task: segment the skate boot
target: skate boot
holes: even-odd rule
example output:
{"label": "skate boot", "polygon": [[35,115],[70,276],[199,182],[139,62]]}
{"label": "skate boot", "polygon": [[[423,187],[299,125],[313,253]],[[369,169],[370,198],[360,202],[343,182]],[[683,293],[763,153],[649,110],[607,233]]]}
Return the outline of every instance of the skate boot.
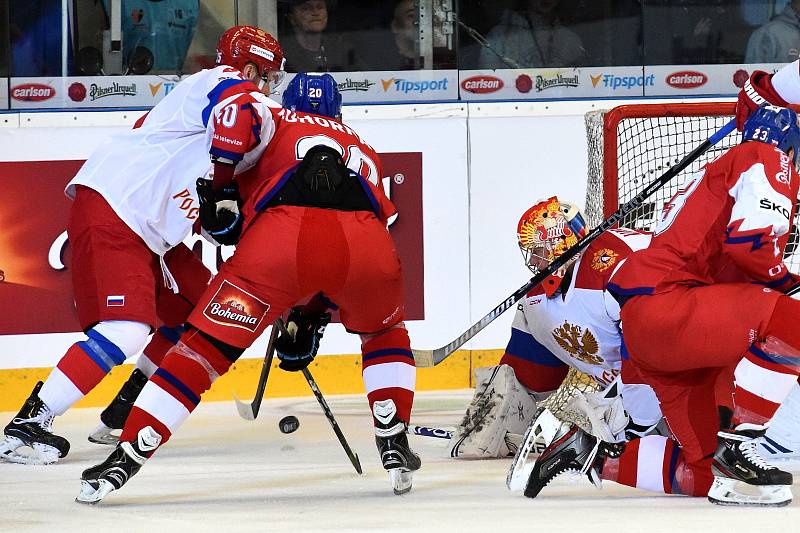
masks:
{"label": "skate boot", "polygon": [[374,402],[373,412],[377,421],[375,429],[376,435],[376,442],[384,469],[388,472],[394,494],[401,495],[410,491],[412,487],[412,473],[420,468],[421,461],[418,455],[410,449],[406,432],[407,424],[398,418],[393,400],[392,399]]}
{"label": "skate boot", "polygon": [[606,457],[618,457],[624,449],[624,444],[606,443],[584,431],[578,425],[562,423],[555,433],[555,437],[535,461],[524,491],[526,497],[535,498],[543,488],[559,475],[569,472],[585,475],[594,486],[601,488],[602,481],[601,476],[603,464]]}
{"label": "skate boot", "polygon": [[766,426],[744,423],[733,429],[718,432],[718,446],[713,458],[712,469],[715,478],[707,497],[710,502],[720,505],[783,506],[790,504],[792,499],[791,486],[793,482],[792,474],[781,470],[765,461],[758,451],[759,440],[766,432]]}
{"label": "skate boot", "polygon": [[116,445],[121,431],[113,432],[122,429],[136,399],[149,379],[140,369],[136,368],[107,408],[102,411],[100,415],[101,422],[97,427],[88,437],[89,442],[107,445]]}
{"label": "skate boot", "polygon": [[104,462],[83,471],[81,478],[81,490],[76,499],[77,503],[95,504],[101,501],[111,492],[119,489],[134,475],[140,470],[142,466],[159,445],[163,438],[150,426],[146,426],[139,431],[135,442],[120,442]]}
{"label": "skate boot", "polygon": [[[38,396],[43,383],[39,381],[17,415],[4,429],[4,440],[0,442],[0,459],[11,462],[29,464],[50,464],[67,455],[70,447],[69,442],[63,437],[53,434],[52,425],[55,416]],[[33,455],[23,455],[16,451],[23,446],[29,447],[34,451]]]}

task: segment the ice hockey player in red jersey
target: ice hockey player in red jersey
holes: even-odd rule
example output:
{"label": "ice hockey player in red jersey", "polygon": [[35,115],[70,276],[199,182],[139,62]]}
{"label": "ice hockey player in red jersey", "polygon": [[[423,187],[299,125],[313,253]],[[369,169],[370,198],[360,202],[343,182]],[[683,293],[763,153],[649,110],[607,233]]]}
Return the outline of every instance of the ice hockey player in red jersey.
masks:
{"label": "ice hockey player in red jersey", "polygon": [[[653,390],[647,385],[622,383],[619,378],[621,367],[621,337],[619,329],[619,303],[604,290],[613,271],[634,251],[646,247],[650,240],[650,234],[621,228],[602,234],[574,261],[551,276],[522,299],[518,306],[511,330],[511,336],[499,366],[476,369],[476,393],[450,443],[449,456],[456,458],[480,458],[503,457],[514,453],[519,440],[514,435],[523,435],[533,419],[537,403],[545,399],[559,387],[571,367],[593,378],[600,391],[580,396],[587,403],[582,406],[591,420],[593,432],[614,443],[649,433],[662,419]],[[516,236],[526,264],[536,274],[586,235],[586,226],[582,213],[573,204],[551,197],[532,206],[520,217]]]}
{"label": "ice hockey player in red jersey", "polygon": [[[16,417],[5,428],[0,448],[0,460],[50,463],[68,454],[68,440],[52,433],[52,421],[95,387],[112,368],[145,349],[133,374],[101,418],[103,422],[91,440],[106,441],[111,428],[121,428],[131,404],[168,349],[178,340],[189,312],[206,287],[211,274],[181,241],[189,234],[200,210],[194,184],[197,177],[211,173],[223,177],[244,171],[258,159],[272,123],[269,107],[280,107],[266,96],[282,78],[283,55],[280,46],[267,32],[251,26],[237,26],[226,31],[218,44],[217,67],[187,77],[132,128],[115,136],[97,148],[65,190],[73,201],[67,228],[73,258],[71,268],[78,318],[87,338],[71,346],[44,383],[39,382]],[[213,236],[232,226],[241,227],[241,216],[232,212],[222,225],[205,229]],[[34,449],[33,455],[16,451],[26,446]],[[151,331],[156,333],[145,348]]]}
{"label": "ice hockey player in red jersey", "polygon": [[792,475],[769,464],[758,454],[758,438],[764,435],[769,420],[797,382],[800,360],[800,333],[796,325],[800,303],[782,293],[799,282],[782,260],[800,182],[795,166],[800,139],[797,113],[789,109],[768,106],[757,109],[744,123],[742,143],[689,177],[666,206],[649,248],[633,254],[614,275],[608,287],[622,302],[621,316],[628,359],[623,365],[623,380],[629,370],[654,388],[674,440],[656,444],[650,436],[628,444],[620,457],[605,457],[606,445],[574,427],[559,429],[551,446],[540,457],[527,485],[532,497],[558,473],[573,468],[598,478],[655,491],[706,496],[715,504],[784,506],[791,501]]}
{"label": "ice hockey player in red jersey", "polygon": [[[349,127],[337,120],[341,99],[332,76],[313,77],[300,74],[292,81],[284,96],[284,109],[274,110],[265,119],[270,125],[265,153],[254,168],[236,178],[247,218],[235,254],[225,263],[188,319],[189,327],[142,390],[126,422],[118,447],[104,462],[83,472],[79,501],[93,504],[123,485],[161,445],[165,443],[196,407],[202,394],[273,321],[289,310],[287,332],[276,340],[276,351],[285,370],[302,370],[313,360],[329,315],[309,308],[291,308],[305,299],[320,293],[338,310],[343,325],[362,339],[363,375],[382,464],[389,473],[395,494],[411,490],[411,475],[421,464],[419,457],[410,449],[406,434],[412,406],[416,373],[408,335],[403,322],[404,300],[400,264],[385,222],[396,210],[378,185],[383,172],[376,152]],[[213,221],[218,197],[210,183],[199,181],[202,222]]]}

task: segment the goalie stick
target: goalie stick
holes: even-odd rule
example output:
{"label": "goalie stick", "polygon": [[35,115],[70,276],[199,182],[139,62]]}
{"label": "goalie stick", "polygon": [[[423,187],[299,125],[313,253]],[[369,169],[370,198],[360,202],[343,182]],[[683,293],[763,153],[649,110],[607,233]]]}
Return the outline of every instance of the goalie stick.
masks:
{"label": "goalie stick", "polygon": [[439,364],[498,317],[511,307],[533,288],[566,264],[598,237],[616,224],[626,215],[642,206],[645,200],[686,168],[700,156],[735,129],[735,120],[731,120],[707,140],[700,144],[679,162],[651,183],[632,199],[621,206],[603,222],[592,230],[581,240],[558,257],[546,268],[537,274],[454,340],[442,347],[431,350],[411,349],[418,368],[429,368]]}

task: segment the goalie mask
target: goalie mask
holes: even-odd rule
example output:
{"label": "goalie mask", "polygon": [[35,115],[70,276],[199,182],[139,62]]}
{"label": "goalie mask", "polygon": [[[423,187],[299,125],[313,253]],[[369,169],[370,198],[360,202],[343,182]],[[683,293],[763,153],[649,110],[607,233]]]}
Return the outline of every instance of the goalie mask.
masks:
{"label": "goalie mask", "polygon": [[[518,243],[524,258],[526,266],[535,274],[543,270],[568,249],[573,246],[586,235],[586,225],[583,215],[577,207],[567,202],[560,202],[556,196],[539,202],[527,210],[519,220],[517,230]],[[547,297],[552,297],[559,287],[569,266],[567,264],[545,279],[542,284]]]}

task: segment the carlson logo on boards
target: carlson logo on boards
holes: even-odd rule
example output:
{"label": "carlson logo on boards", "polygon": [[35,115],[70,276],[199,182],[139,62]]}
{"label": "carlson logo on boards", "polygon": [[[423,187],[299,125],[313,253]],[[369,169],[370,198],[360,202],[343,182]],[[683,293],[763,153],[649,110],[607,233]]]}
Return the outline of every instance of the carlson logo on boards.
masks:
{"label": "carlson logo on boards", "polygon": [[496,77],[487,75],[478,75],[467,78],[461,82],[461,87],[466,91],[477,94],[483,94],[495,92],[503,88],[504,84],[502,80]]}
{"label": "carlson logo on boards", "polygon": [[708,81],[708,77],[703,73],[695,71],[680,71],[668,75],[665,80],[667,84],[674,88],[683,89],[690,89],[702,86]]}
{"label": "carlson logo on boards", "polygon": [[56,92],[55,89],[47,85],[36,83],[30,83],[28,84],[19,85],[11,88],[11,97],[14,99],[24,101],[42,101],[47,100],[55,96]]}

